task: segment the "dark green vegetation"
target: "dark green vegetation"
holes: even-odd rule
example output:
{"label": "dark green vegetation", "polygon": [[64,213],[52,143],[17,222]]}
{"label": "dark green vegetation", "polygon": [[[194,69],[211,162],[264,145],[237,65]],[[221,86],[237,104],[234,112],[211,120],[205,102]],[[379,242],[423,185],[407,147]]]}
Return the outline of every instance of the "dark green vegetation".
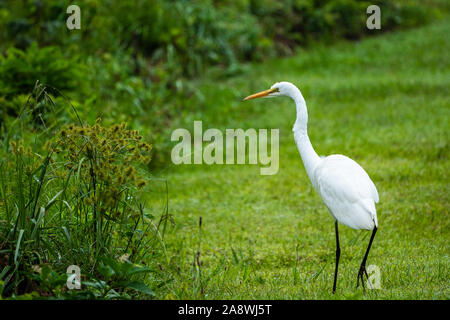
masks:
{"label": "dark green vegetation", "polygon": [[[366,1],[305,1],[281,2],[239,1],[156,2],[154,7],[142,0],[143,9],[119,2],[86,1],[81,32],[65,30],[65,1],[28,2],[0,1],[0,48],[4,56],[0,58],[1,153],[0,176],[0,290],[4,296],[75,298],[306,298],[397,298],[402,299],[449,298],[448,149],[449,24],[438,19],[447,10],[445,1],[409,2],[381,2],[384,31],[433,22],[428,26],[367,38],[360,42],[323,43],[339,37],[355,40],[369,34],[364,27]],[[334,223],[307,179],[290,131],[296,114],[292,102],[284,98],[241,103],[241,98],[284,79],[300,86],[309,106],[311,139],[319,154],[343,153],[358,161],[368,172],[380,190],[379,229],[368,263],[380,266],[382,290],[369,291],[364,297],[355,287],[358,267],[370,233],[341,228],[341,260],[337,294],[331,296],[334,256]],[[192,120],[204,120],[204,128],[280,128],[280,171],[275,176],[259,176],[259,166],[171,166],[166,156],[172,128],[192,126]],[[81,265],[83,290],[68,291],[65,286],[67,265]],[[150,177],[148,162],[149,145],[145,141],[153,143],[152,161],[158,173]],[[287,58],[274,58],[280,54],[291,54],[297,45],[309,45]]]}
{"label": "dark green vegetation", "polygon": [[[50,86],[70,95],[82,118],[94,120],[100,114],[105,122],[126,121],[134,128],[140,130],[154,146],[152,166],[160,166],[167,163],[171,144],[166,140],[172,129],[191,122],[192,114],[197,115],[200,108],[211,107],[203,98],[204,93],[190,80],[209,70],[208,80],[220,80],[243,73],[240,61],[262,61],[266,58],[294,53],[296,47],[342,38],[355,39],[391,30],[417,26],[441,17],[446,1],[432,1],[424,5],[422,1],[400,1],[310,0],[304,1],[228,0],[216,1],[208,0],[190,1],[142,0],[137,3],[117,0],[85,1],[81,4],[81,30],[68,30],[66,26],[68,0],[26,1],[0,0],[0,51],[5,55],[0,64],[0,111],[6,121],[10,116],[15,117],[38,79],[52,92]],[[366,8],[371,4],[379,4],[382,9],[382,31],[369,31],[366,27]],[[23,52],[9,49],[13,46]],[[40,50],[32,44],[36,42]]]}
{"label": "dark green vegetation", "polygon": [[[74,298],[128,298],[136,296],[136,292],[152,296],[153,292],[142,280],[142,274],[156,273],[158,257],[163,254],[161,243],[160,226],[165,226],[163,214],[155,226],[152,214],[146,207],[142,194],[147,194],[147,179],[139,170],[140,164],[146,165],[150,160],[149,152],[152,147],[143,141],[137,130],[127,130],[125,124],[117,124],[111,127],[103,126],[99,118],[94,125],[84,124],[64,126],[55,132],[40,116],[41,124],[47,129],[33,130],[33,137],[24,127],[33,126],[35,105],[29,101],[10,130],[14,134],[5,138],[0,166],[0,182],[1,208],[0,235],[1,291],[4,296],[14,296],[25,293],[24,298],[43,296]],[[83,270],[83,290],[67,291],[65,269],[70,265],[76,265]],[[38,144],[42,141],[47,141],[44,146]],[[144,266],[136,263],[146,261]],[[38,86],[35,91],[44,90]],[[41,99],[37,98],[36,106]]]}

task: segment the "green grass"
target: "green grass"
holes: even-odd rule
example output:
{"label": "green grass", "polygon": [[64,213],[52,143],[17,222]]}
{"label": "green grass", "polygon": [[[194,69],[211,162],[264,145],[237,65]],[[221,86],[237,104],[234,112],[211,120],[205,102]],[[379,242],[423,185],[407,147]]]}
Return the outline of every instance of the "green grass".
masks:
{"label": "green grass", "polygon": [[[370,38],[358,43],[342,42],[331,47],[321,46],[298,52],[297,56],[246,66],[242,75],[228,80],[199,82],[203,96],[186,101],[186,108],[195,103],[204,105],[202,109],[187,119],[191,131],[193,119],[204,120],[203,128],[280,128],[280,170],[275,176],[259,176],[259,165],[196,165],[171,166],[159,174],[169,180],[169,210],[177,223],[166,232],[167,277],[161,298],[190,299],[422,299],[450,299],[449,238],[449,132],[450,38],[449,20],[417,29]],[[335,245],[333,220],[309,182],[294,142],[291,130],[295,117],[295,107],[287,97],[241,103],[242,97],[267,88],[276,81],[290,81],[299,86],[307,102],[309,113],[309,134],[316,151],[322,155],[341,153],[355,159],[366,169],[378,188],[380,202],[377,206],[379,229],[367,263],[380,267],[382,290],[370,290],[363,296],[361,288],[355,289],[358,268],[371,232],[354,230],[341,225],[341,257],[337,294],[331,294],[334,267]],[[203,218],[201,230],[198,225],[199,216]]]}

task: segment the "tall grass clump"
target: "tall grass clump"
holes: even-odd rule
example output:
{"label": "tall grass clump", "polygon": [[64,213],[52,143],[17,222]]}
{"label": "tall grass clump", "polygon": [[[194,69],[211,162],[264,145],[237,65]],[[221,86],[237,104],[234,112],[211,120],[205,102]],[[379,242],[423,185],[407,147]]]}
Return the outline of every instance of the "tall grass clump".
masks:
{"label": "tall grass clump", "polygon": [[[146,166],[150,161],[151,145],[145,142],[137,130],[128,130],[125,123],[104,126],[99,118],[92,126],[81,121],[56,128],[51,126],[38,130],[27,122],[33,118],[33,109],[27,104],[18,119],[1,141],[2,157],[0,164],[0,285],[3,297],[14,297],[25,294],[34,296],[96,298],[127,298],[137,295],[153,296],[152,286],[157,279],[158,267],[163,256],[162,238],[160,230],[164,216],[158,221],[147,209],[143,196],[150,188]],[[67,291],[65,273],[69,265],[79,266],[82,274],[82,290]]]}

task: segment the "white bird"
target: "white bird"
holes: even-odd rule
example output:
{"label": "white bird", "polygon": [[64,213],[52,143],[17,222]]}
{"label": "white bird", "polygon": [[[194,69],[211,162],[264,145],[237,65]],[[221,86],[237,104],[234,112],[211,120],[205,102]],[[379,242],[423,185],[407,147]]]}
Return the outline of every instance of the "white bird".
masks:
{"label": "white bird", "polygon": [[373,230],[368,247],[364,256],[357,275],[357,288],[360,279],[364,290],[364,273],[368,279],[366,268],[366,262],[378,225],[375,203],[379,201],[377,189],[363,168],[353,160],[343,155],[332,155],[325,157],[319,157],[315,151],[308,136],[307,129],[308,116],[306,103],[299,89],[290,82],[280,82],[274,84],[270,89],[248,96],[244,100],[262,97],[271,97],[286,96],[294,100],[297,112],[297,117],[293,128],[294,138],[310,181],[323,200],[325,204],[335,221],[336,243],[336,260],[333,287],[333,293],[335,292],[340,254],[338,227],[338,222],[355,229]]}

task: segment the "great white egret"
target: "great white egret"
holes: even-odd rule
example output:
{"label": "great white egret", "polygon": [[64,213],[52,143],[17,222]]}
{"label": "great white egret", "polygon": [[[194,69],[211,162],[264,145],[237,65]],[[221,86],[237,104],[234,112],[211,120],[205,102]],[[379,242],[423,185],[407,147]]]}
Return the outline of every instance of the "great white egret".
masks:
{"label": "great white egret", "polygon": [[378,227],[375,203],[379,201],[377,189],[363,168],[353,160],[343,155],[332,155],[320,158],[315,151],[308,136],[307,129],[308,116],[306,103],[299,89],[290,82],[280,82],[274,84],[270,89],[248,96],[243,100],[248,100],[256,98],[286,96],[295,101],[297,116],[293,129],[294,137],[308,176],[313,186],[320,195],[335,221],[336,245],[336,258],[333,288],[333,294],[336,290],[336,286],[340,253],[338,222],[355,229],[373,230],[368,246],[360,266],[357,277],[357,286],[358,288],[360,279],[364,290],[364,273],[368,279],[366,268],[366,263],[369,252]]}

